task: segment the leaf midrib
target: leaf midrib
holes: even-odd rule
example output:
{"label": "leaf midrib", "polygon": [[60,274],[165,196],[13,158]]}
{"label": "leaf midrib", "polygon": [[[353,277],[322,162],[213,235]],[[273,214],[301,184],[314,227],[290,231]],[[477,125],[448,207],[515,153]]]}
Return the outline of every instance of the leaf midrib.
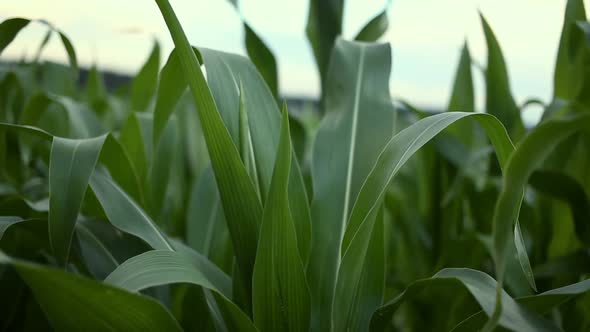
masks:
{"label": "leaf midrib", "polygon": [[353,110],[353,117],[351,127],[351,137],[349,151],[350,151],[348,160],[345,192],[343,214],[341,225],[342,223],[341,232],[341,237],[343,236],[346,223],[348,216],[349,204],[351,192],[352,172],[354,164],[355,149],[357,136],[358,118],[360,99],[361,83],[364,71],[364,67],[365,47],[360,47],[359,66],[357,73],[357,79],[355,87],[355,102]]}

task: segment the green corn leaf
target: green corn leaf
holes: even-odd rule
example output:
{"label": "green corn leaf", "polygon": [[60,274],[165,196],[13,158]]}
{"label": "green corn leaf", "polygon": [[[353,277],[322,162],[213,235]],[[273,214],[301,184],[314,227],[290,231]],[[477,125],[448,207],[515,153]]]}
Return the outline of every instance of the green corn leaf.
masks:
{"label": "green corn leaf", "polygon": [[141,180],[127,153],[120,142],[111,134],[109,134],[106,139],[98,161],[106,167],[113,178],[117,183],[130,197],[141,205],[144,203],[144,194],[141,187]]}
{"label": "green corn leaf", "polygon": [[[13,19],[8,19],[0,23],[0,55],[8,45],[12,42],[19,32],[29,24],[32,20],[21,18],[11,18]],[[60,37],[60,39],[68,56],[69,63],[73,74],[72,80],[76,80],[78,77],[78,66],[76,54],[73,45],[67,36],[62,32],[58,30],[46,21],[42,20],[33,20],[49,26],[50,30],[43,41],[39,53],[47,42],[52,31],[57,31]]]}
{"label": "green corn leaf", "polygon": [[92,175],[90,179],[90,186],[97,198],[110,222],[116,227],[127,233],[134,235],[140,238],[150,245],[153,249],[170,250],[174,249],[164,234],[154,222],[141,207],[110,178],[106,172],[97,169]]}
{"label": "green corn leaf", "polygon": [[[334,301],[334,306],[332,315],[333,331],[351,330],[358,331],[368,331],[369,323],[374,311],[382,305],[385,283],[385,257],[383,217],[383,209],[378,209],[377,215],[369,218],[377,218],[374,222],[365,224],[359,233],[366,233],[357,236],[366,238],[369,242],[368,247],[360,241],[354,242],[347,254],[343,257],[339,272]],[[360,274],[359,280],[354,279]]]}
{"label": "green corn leaf", "polygon": [[53,139],[49,169],[49,193],[50,197],[49,204],[49,238],[54,254],[63,264],[67,263],[75,225],[88,184],[89,179],[97,163],[106,135],[85,140],[75,140],[56,137]]}
{"label": "green corn leaf", "polygon": [[17,216],[0,216],[0,241],[7,229],[16,224],[27,221],[27,220]]}
{"label": "green corn leaf", "polygon": [[[206,261],[206,259],[193,252],[193,254],[163,250],[154,250],[134,257],[124,262],[106,278],[105,282],[127,290],[135,292],[150,287],[174,283],[189,283],[201,286],[212,291],[217,294],[218,304],[220,306],[229,328],[233,331],[257,331],[253,324],[243,312],[234,304],[228,298],[231,292],[229,278],[220,284],[215,282],[216,278],[212,278],[203,267],[202,261]],[[201,257],[198,261],[195,256]]]}
{"label": "green corn leaf", "polygon": [[[258,224],[261,220],[262,206],[257,197],[255,188],[242,162],[235,142],[238,137],[238,122],[239,113],[235,111],[235,121],[229,122],[224,117],[223,107],[217,109],[216,102],[221,102],[211,92],[200,69],[198,60],[190,46],[174,12],[168,1],[164,0],[158,0],[157,3],[166,22],[176,46],[180,60],[196,105],[218,185],[226,219],[237,259],[241,275],[242,283],[246,288],[246,299],[250,298],[251,291],[249,290],[258,237]],[[258,132],[262,135],[272,134],[270,125],[261,130],[251,124],[251,132]],[[268,157],[264,164],[258,157],[256,165],[268,165]],[[305,194],[302,180],[300,186],[302,194]],[[270,148],[269,139],[263,143]],[[249,116],[249,122],[258,117]],[[214,69],[210,67],[207,77]],[[236,97],[234,107],[239,105]]]}
{"label": "green corn leaf", "polygon": [[53,33],[53,29],[49,29],[46,34],[39,47],[34,57],[33,63],[39,63],[40,58],[42,53],[49,41]]}
{"label": "green corn leaf", "polygon": [[389,9],[391,4],[391,0],[388,0],[383,11],[370,20],[359,32],[354,39],[354,40],[358,41],[373,42],[378,40],[387,30],[389,26],[389,21],[387,13]]}
{"label": "green corn leaf", "polygon": [[[234,144],[242,150],[242,143],[251,144],[252,148],[245,162],[250,164],[250,168],[246,169],[264,202],[270,182],[275,155],[279,137],[280,121],[280,116],[276,102],[268,88],[254,66],[244,57],[208,49],[200,48],[197,53],[198,58],[203,60],[207,73],[207,81],[222,119],[230,134]],[[290,173],[289,194],[290,204],[296,227],[301,254],[305,261],[309,255],[309,243],[311,223],[307,197],[300,169],[298,164],[294,163]],[[160,122],[156,125],[162,129],[173,111],[162,108],[154,117]],[[251,142],[243,142],[239,133],[249,132]],[[177,94],[184,89],[177,79],[173,86]],[[178,70],[173,68],[180,64],[169,59],[170,72]],[[240,123],[240,115],[247,120]],[[251,168],[255,165],[256,169]]]}
{"label": "green corn leaf", "polygon": [[[403,302],[417,295],[426,287],[441,287],[448,288],[454,285],[459,285],[467,289],[478,303],[487,316],[491,315],[494,309],[494,297],[496,293],[496,282],[488,275],[480,271],[470,269],[451,268],[440,271],[431,278],[419,280],[411,284],[399,295],[376,311],[371,320],[371,331],[379,331],[383,330],[391,318],[393,314]],[[551,322],[546,320],[531,310],[519,304],[505,292],[502,290],[502,302],[505,308],[500,317],[499,322],[502,327],[517,331],[560,331]]]}
{"label": "green corn leaf", "polygon": [[275,98],[278,98],[279,87],[277,66],[275,58],[272,52],[264,42],[246,21],[242,14],[241,14],[237,0],[228,0],[236,10],[243,24],[244,30],[244,41],[247,53],[249,58],[260,73]]}
{"label": "green corn leaf", "polygon": [[[252,146],[249,158],[251,165],[256,167],[256,172],[251,178],[258,187],[263,203],[266,199],[271,180],[275,156],[280,134],[280,113],[272,95],[254,66],[245,58],[231,54],[205,49],[199,49],[207,71],[208,82],[220,112],[237,146],[241,146],[240,132],[249,132],[251,142],[244,142]],[[294,162],[291,168],[289,187],[289,201],[296,229],[302,257],[306,261],[309,254],[309,242],[311,225],[309,207],[300,169],[298,164]],[[240,130],[240,112],[243,112],[242,119],[247,118],[248,130]],[[249,169],[251,175],[255,170]]]}
{"label": "green corn leaf", "polygon": [[331,54],[337,38],[342,32],[342,27],[344,4],[344,0],[310,0],[308,18],[306,28],[306,36],[312,48],[317,66],[319,71],[322,90],[322,94],[326,94],[325,85],[327,78]]}
{"label": "green corn leaf", "polygon": [[167,284],[184,282],[196,284],[215,291],[226,297],[231,297],[231,283],[229,277],[219,270],[202,256],[195,252],[191,254],[181,251],[157,250],[152,250],[131,258],[124,262],[105,278],[105,282],[130,291],[136,292],[150,287]]}
{"label": "green corn leaf", "polygon": [[81,254],[88,269],[96,279],[103,280],[120,264],[109,250],[106,244],[87,227],[81,223],[76,223],[76,237],[77,237]]}
{"label": "green corn leaf", "polygon": [[270,90],[275,98],[278,98],[279,92],[279,85],[277,65],[275,58],[271,50],[266,46],[264,42],[248,24],[244,22],[245,36],[245,43],[248,56],[252,61],[264,79]]}
{"label": "green corn leaf", "polygon": [[69,63],[74,75],[73,79],[75,80],[78,78],[79,70],[78,65],[77,58],[74,47],[69,39],[63,32],[59,31],[58,31],[60,38],[68,57]]}
{"label": "green corn leaf", "polygon": [[297,239],[288,201],[288,185],[292,154],[287,109],[284,107],[281,134],[274,171],[267,201],[264,210],[255,265],[253,275],[253,307],[254,321],[261,331],[275,331],[279,330],[294,331],[304,331],[309,329],[310,313],[310,296],[305,276],[304,267],[297,246]]}
{"label": "green corn leaf", "polygon": [[482,14],[481,20],[488,49],[488,64],[485,72],[486,88],[486,109],[487,113],[494,115],[502,122],[512,137],[517,140],[524,134],[524,128],[519,109],[515,102],[511,92],[506,63],[499,44],[490,26]]}
{"label": "green corn leaf", "polygon": [[149,211],[155,216],[157,221],[160,222],[162,212],[165,207],[166,199],[169,198],[168,193],[168,189],[173,187],[173,173],[181,173],[176,170],[178,158],[176,159],[181,151],[178,120],[174,117],[168,123],[163,132],[160,140],[154,150],[149,167],[147,183],[150,189],[150,198]]}
{"label": "green corn leaf", "polygon": [[475,111],[475,102],[472,71],[471,68],[471,57],[467,43],[465,42],[462,49],[453,85],[452,92],[448,107],[448,111]]}
{"label": "green corn leaf", "polygon": [[586,14],[583,0],[568,0],[565,11],[562,30],[559,45],[556,61],[554,75],[554,98],[559,98],[567,100],[572,100],[577,97],[584,80],[584,63],[588,53],[583,51],[583,36],[576,26],[576,21],[586,21]]}
{"label": "green corn leaf", "polygon": [[225,223],[223,212],[221,205],[219,194],[212,169],[209,166],[199,178],[198,182],[195,184],[189,199],[189,203],[187,215],[187,232],[187,244],[195,250],[205,255],[208,255],[212,247],[215,233],[215,229]]}
{"label": "green corn leaf", "polygon": [[[353,294],[350,289],[354,289],[358,286],[362,271],[358,268],[350,268],[362,265],[369,242],[370,231],[373,227],[379,204],[383,198],[387,188],[393,177],[412,155],[444,129],[461,119],[473,118],[484,128],[494,147],[501,166],[505,164],[514,148],[502,124],[495,118],[487,114],[477,113],[447,112],[425,118],[408,127],[392,138],[383,150],[360,190],[350,216],[342,244],[343,262],[338,277],[346,271],[347,285],[342,285],[342,292],[335,297],[341,301],[351,303]],[[523,186],[514,187],[515,192],[520,189],[520,198],[522,198]],[[516,221],[516,217],[511,219],[512,225]],[[345,260],[349,267],[345,269],[344,264]],[[513,238],[508,233],[508,238]]]}
{"label": "green corn leaf", "polygon": [[11,258],[0,252],[0,264],[13,266],[31,289],[36,299],[42,308],[53,328],[60,331],[75,330],[100,331],[114,330],[127,331],[182,331],[170,313],[163,305],[148,297],[130,293],[96,281],[72,274]]}
{"label": "green corn leaf", "polygon": [[[41,92],[32,96],[27,103],[19,119],[19,124],[39,126],[44,130],[43,126],[48,125],[47,131],[57,134],[61,134],[73,138],[87,138],[101,135],[106,132],[95,114],[82,104],[68,97],[52,94],[48,94]],[[68,121],[68,129],[66,133],[55,132],[55,129],[51,123],[40,123],[41,119],[46,115],[50,105],[57,105],[62,109]]]}
{"label": "green corn leaf", "polygon": [[[523,297],[515,299],[517,303],[521,304],[534,311],[540,314],[546,314],[550,312],[550,310],[590,291],[590,280],[585,280],[580,282],[555,289],[536,295]],[[487,317],[485,312],[481,311],[467,318],[452,329],[452,332],[465,332],[479,330],[484,324]]]}
{"label": "green corn leaf", "polygon": [[134,111],[141,112],[146,111],[152,99],[152,97],[157,88],[160,57],[160,45],[156,42],[148,58],[134,79],[131,85],[131,110]]}
{"label": "green corn leaf", "polygon": [[584,33],[586,41],[586,45],[590,48],[590,22],[584,21],[579,21],[577,22],[576,23],[577,27]]}
{"label": "green corn leaf", "polygon": [[576,179],[561,172],[549,170],[539,170],[532,173],[529,179],[529,184],[535,189],[545,194],[549,195],[566,202],[569,204],[572,212],[577,236],[586,244],[590,246],[590,226],[587,221],[590,220],[590,200],[583,187]]}
{"label": "green corn leaf", "polygon": [[11,18],[13,19],[8,19],[0,23],[0,55],[4,50],[14,39],[17,35],[23,28],[27,26],[30,20],[21,18]]}
{"label": "green corn leaf", "polygon": [[24,133],[28,135],[40,138],[49,141],[52,139],[52,135],[49,133],[39,128],[33,126],[25,125],[21,125],[6,123],[0,123],[0,130],[13,132],[18,133]]}
{"label": "green corn leaf", "polygon": [[161,71],[155,105],[153,127],[153,145],[156,146],[165,127],[169,118],[173,112],[182,94],[187,87],[187,82],[184,77],[181,65],[176,50],[173,50]]}
{"label": "green corn leaf", "polygon": [[[557,144],[578,131],[590,127],[590,116],[579,116],[566,120],[557,120],[547,121],[530,132],[521,142],[506,164],[504,173],[503,186],[495,207],[493,221],[493,243],[496,272],[499,288],[501,287],[505,272],[511,234],[514,222],[518,218],[522,197],[522,190],[528,181],[531,174],[547,157]],[[502,308],[498,300],[495,317],[501,312]],[[487,326],[493,326],[496,319],[492,319]]]}
{"label": "green corn leaf", "polygon": [[136,113],[131,113],[127,119],[121,130],[119,140],[130,160],[133,166],[137,171],[138,176],[142,183],[143,184],[145,180],[149,163],[148,155],[146,149],[146,144],[144,144],[145,136],[143,133],[141,124]]}
{"label": "green corn leaf", "polygon": [[249,285],[254,262],[258,235],[258,225],[262,212],[262,208],[246,170],[240,159],[239,153],[221,116],[217,109],[215,102],[199,66],[199,62],[189,44],[172,8],[167,0],[158,0],[157,2],[175,43],[180,61],[196,105],[219,188],[226,218],[242,276],[245,285]]}
{"label": "green corn leaf", "polygon": [[[326,114],[318,130],[313,149],[312,166],[312,173],[314,188],[314,199],[312,203],[313,231],[311,252],[308,272],[313,300],[313,310],[314,324],[329,324],[329,320],[320,317],[330,317],[337,270],[341,254],[340,249],[341,239],[354,202],[364,179],[377,159],[379,153],[393,134],[395,117],[391,103],[388,86],[391,63],[390,49],[388,45],[356,43],[339,40],[335,46],[327,82],[325,100]],[[325,325],[317,325],[322,331],[329,328]]]}

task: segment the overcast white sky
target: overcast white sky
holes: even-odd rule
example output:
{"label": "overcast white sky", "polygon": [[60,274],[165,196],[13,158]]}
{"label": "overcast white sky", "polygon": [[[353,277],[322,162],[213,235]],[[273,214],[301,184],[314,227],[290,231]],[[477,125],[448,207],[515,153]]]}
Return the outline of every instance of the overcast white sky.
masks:
{"label": "overcast white sky", "polygon": [[[393,50],[393,69],[390,86],[393,97],[401,97],[420,106],[444,107],[448,101],[456,64],[463,41],[467,39],[473,55],[478,62],[485,64],[485,44],[479,21],[478,10],[484,14],[492,26],[502,47],[508,64],[512,90],[519,103],[533,96],[548,102],[552,93],[552,79],[554,63],[566,0],[394,0],[389,11],[390,29],[381,41],[392,43]],[[173,46],[154,0],[111,0],[91,1],[69,0],[20,0],[0,2],[0,19],[16,16],[46,19],[67,33],[74,43],[81,66],[96,63],[102,68],[130,73],[137,71],[147,56],[155,38],[161,43],[166,57]],[[239,0],[242,14],[274,52],[279,64],[280,87],[283,94],[292,95],[317,96],[319,83],[312,55],[304,34],[308,5],[307,0]],[[244,54],[241,23],[238,15],[226,0],[171,0],[191,43],[195,45]],[[365,22],[383,8],[386,0],[347,0],[344,21],[344,38],[352,38]],[[17,39],[3,54],[3,58],[19,58],[25,55],[32,57],[44,33],[41,25],[32,25],[22,32]],[[65,62],[65,53],[55,37],[44,52],[44,58]],[[482,105],[481,75],[475,70],[478,105]],[[586,7],[590,7],[590,0],[586,0]]]}

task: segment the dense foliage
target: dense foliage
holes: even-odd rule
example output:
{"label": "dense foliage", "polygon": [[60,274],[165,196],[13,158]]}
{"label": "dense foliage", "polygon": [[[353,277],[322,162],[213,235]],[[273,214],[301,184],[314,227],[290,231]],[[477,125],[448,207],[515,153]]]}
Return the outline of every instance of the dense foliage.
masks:
{"label": "dense foliage", "polygon": [[[17,18],[0,23],[0,54],[28,24],[45,24],[48,31],[33,62],[3,63],[0,70],[0,325],[3,330],[232,331],[426,331],[441,330],[590,331],[590,97],[590,30],[582,0],[568,0],[555,68],[554,97],[537,126],[526,128],[521,115],[530,103],[518,105],[511,94],[507,66],[490,24],[481,17],[488,53],[487,65],[481,72],[485,79],[485,113],[475,113],[472,62],[467,44],[461,52],[447,112],[429,113],[390,98],[391,46],[374,42],[388,29],[386,9],[370,20],[351,42],[341,36],[344,0],[311,0],[307,33],[320,73],[322,92],[318,110],[288,108],[279,98],[276,60],[254,30],[244,21],[246,57],[190,46],[168,0],[156,0],[176,47],[161,68],[158,44],[132,82],[109,92],[98,68],[92,68],[81,86],[75,50],[65,34],[48,23]],[[57,34],[70,58],[68,67],[40,60],[44,45]]]}

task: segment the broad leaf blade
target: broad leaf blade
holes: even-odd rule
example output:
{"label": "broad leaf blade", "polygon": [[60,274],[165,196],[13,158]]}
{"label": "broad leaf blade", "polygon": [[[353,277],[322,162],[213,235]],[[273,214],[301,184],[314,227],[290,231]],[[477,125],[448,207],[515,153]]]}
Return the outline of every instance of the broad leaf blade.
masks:
{"label": "broad leaf blade", "polygon": [[57,330],[110,330],[133,331],[180,331],[181,329],[166,308],[154,300],[144,296],[130,293],[93,280],[87,279],[73,274],[10,258],[0,252],[0,264],[9,264],[15,267],[18,272],[32,290],[35,297],[43,309],[52,325]]}
{"label": "broad leaf blade", "polygon": [[310,296],[305,276],[304,267],[297,246],[297,239],[288,202],[288,185],[292,153],[286,107],[283,111],[283,118],[279,145],[276,162],[268,197],[264,210],[259,243],[253,277],[253,306],[254,322],[263,331],[275,331],[279,330],[298,331],[304,331],[309,329],[310,312]]}
{"label": "broad leaf blade", "polygon": [[[351,209],[362,184],[382,149],[393,134],[395,119],[388,87],[391,59],[389,46],[384,44],[379,45],[355,43],[338,40],[335,46],[325,92],[325,101],[326,113],[317,134],[313,151],[313,164],[312,173],[314,188],[314,200],[312,204],[312,248],[308,270],[308,274],[313,298],[314,324],[329,324],[329,321],[320,317],[331,316],[331,308],[338,266],[341,254],[340,247],[341,241]],[[321,329],[328,329],[327,325],[321,325]]]}
{"label": "broad leaf blade", "polygon": [[74,228],[88,184],[90,177],[93,172],[99,157],[100,152],[105,141],[106,135],[95,138],[84,140],[74,140],[55,137],[52,144],[49,174],[49,193],[50,197],[49,204],[49,235],[51,246],[56,256],[64,265],[68,259]]}
{"label": "broad leaf blade", "polygon": [[108,276],[105,282],[134,292],[155,286],[181,282],[198,285],[217,293],[218,304],[221,308],[227,324],[235,331],[257,331],[252,323],[242,311],[228,299],[230,291],[230,281],[222,272],[213,270],[213,266],[203,257],[194,252],[190,253],[183,248],[183,252],[177,252],[162,250],[149,251],[128,260],[122,264]]}
{"label": "broad leaf blade", "polygon": [[173,250],[171,245],[163,233],[140,206],[126,193],[103,171],[96,170],[92,175],[90,179],[90,185],[93,191],[104,210],[110,222],[116,227],[127,233],[134,235],[140,238],[150,245],[153,249]]}

